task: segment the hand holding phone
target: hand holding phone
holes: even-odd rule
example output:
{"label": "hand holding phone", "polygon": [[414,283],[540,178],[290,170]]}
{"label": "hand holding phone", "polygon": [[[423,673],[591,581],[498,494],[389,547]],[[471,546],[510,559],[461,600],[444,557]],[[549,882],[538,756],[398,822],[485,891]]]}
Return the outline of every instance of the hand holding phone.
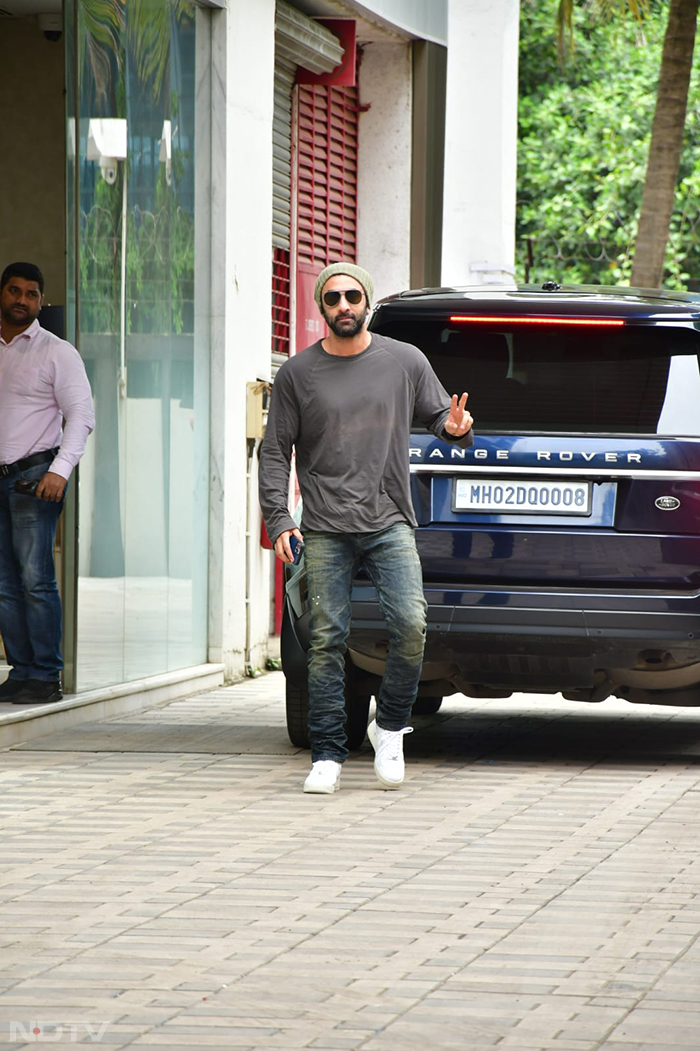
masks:
{"label": "hand holding phone", "polygon": [[294,564],[298,564],[304,551],[304,542],[294,535],[291,535],[289,539],[289,544],[294,560]]}

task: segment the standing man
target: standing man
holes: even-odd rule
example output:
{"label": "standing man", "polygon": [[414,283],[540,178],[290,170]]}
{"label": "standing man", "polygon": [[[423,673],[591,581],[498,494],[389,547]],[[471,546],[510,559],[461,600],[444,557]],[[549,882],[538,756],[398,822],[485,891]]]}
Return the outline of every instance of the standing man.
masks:
{"label": "standing man", "polygon": [[62,615],[53,557],[54,538],[69,476],[83,454],[86,440],[95,425],[91,391],[82,360],[73,346],[41,328],[37,319],[43,303],[44,276],[36,265],[20,261],[7,266],[0,278],[0,630],[8,663],[13,667],[8,678],[0,687],[0,700],[16,703],[53,702],[62,699],[60,674],[63,667],[61,652]]}
{"label": "standing man", "polygon": [[340,262],[323,269],[316,282],[315,299],[330,331],[328,336],[306,348],[283,365],[275,378],[266,435],[262,445],[259,476],[261,504],[268,533],[281,562],[293,562],[289,537],[303,538],[288,510],[290,460],[293,446],[303,503],[302,523],[311,619],[311,643],[309,655],[309,732],[313,764],[304,786],[305,793],[333,793],[339,786],[341,766],[348,754],[344,724],[344,666],[351,611],[350,594],[355,566],[363,564],[377,588],[380,604],[389,627],[390,643],[383,680],[377,699],[377,715],[367,732],[375,751],[374,772],[384,788],[398,788],[404,777],[403,738],[417,691],[424,651],[426,616],[421,569],[414,538],[415,518],[410,495],[409,454],[410,425],[414,414],[441,439],[470,445],[472,418],[466,408],[467,394],[448,396],[423,354],[414,346],[368,331],[367,322],[374,287],[368,272],[352,263]]}

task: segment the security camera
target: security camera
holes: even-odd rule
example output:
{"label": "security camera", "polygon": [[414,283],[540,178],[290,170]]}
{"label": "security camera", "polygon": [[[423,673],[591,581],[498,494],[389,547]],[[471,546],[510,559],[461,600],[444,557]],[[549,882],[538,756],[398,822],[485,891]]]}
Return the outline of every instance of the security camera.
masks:
{"label": "security camera", "polygon": [[114,185],[117,180],[120,161],[127,160],[127,120],[122,118],[90,118],[89,123],[86,157],[88,161],[95,161],[99,163],[102,178],[110,185]]}
{"label": "security camera", "polygon": [[102,176],[105,181],[110,185],[114,185],[117,179],[118,167],[118,162],[116,158],[106,157],[101,157],[99,163]]}
{"label": "security camera", "polygon": [[63,21],[61,13],[42,13],[37,16],[38,24],[46,40],[53,42],[60,40],[63,30]]}

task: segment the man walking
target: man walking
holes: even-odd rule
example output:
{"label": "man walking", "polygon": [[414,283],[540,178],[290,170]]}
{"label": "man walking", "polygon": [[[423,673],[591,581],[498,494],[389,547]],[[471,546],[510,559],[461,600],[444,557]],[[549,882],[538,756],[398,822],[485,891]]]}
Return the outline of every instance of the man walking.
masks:
{"label": "man walking", "polygon": [[274,383],[266,434],[261,451],[259,479],[260,500],[268,532],[278,558],[292,563],[291,537],[303,538],[288,510],[290,460],[293,446],[303,503],[302,523],[311,621],[309,664],[309,732],[313,764],[304,786],[305,793],[333,793],[339,786],[341,766],[348,754],[344,724],[344,662],[350,623],[350,593],[355,566],[364,564],[376,588],[391,636],[385,672],[377,700],[377,715],[367,732],[375,751],[375,774],[384,788],[397,788],[404,779],[403,738],[417,691],[425,643],[426,612],[421,569],[414,538],[416,522],[411,501],[408,454],[411,422],[415,415],[443,440],[471,444],[472,417],[466,409],[467,394],[448,396],[423,354],[416,347],[368,331],[367,322],[373,291],[371,276],[355,263],[337,262],[323,270],[316,281],[315,297],[330,334],[294,356],[280,368]]}
{"label": "man walking", "polygon": [[8,663],[12,666],[8,679],[0,686],[0,701],[19,703],[58,701],[62,698],[61,603],[56,580],[53,553],[56,526],[63,504],[67,480],[83,453],[87,437],[94,427],[92,395],[82,360],[73,346],[41,328],[37,320],[43,303],[44,280],[40,269],[32,263],[18,262],[6,267],[0,278],[0,630]]}

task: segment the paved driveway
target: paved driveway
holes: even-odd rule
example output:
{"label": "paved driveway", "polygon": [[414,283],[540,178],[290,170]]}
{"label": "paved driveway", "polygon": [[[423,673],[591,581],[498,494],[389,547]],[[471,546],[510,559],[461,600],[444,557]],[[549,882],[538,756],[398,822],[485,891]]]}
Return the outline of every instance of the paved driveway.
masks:
{"label": "paved driveway", "polygon": [[136,715],[85,725],[0,754],[0,809],[3,831],[0,858],[0,1045],[90,1042],[103,1048],[389,1050],[425,1049],[555,1051],[661,1051],[700,1048],[700,711],[631,707],[620,701],[585,707],[542,696],[485,702],[454,699],[435,717],[418,719],[406,743],[409,776],[401,792],[382,792],[374,781],[368,745],[347,762],[339,794],[307,797],[300,791],[310,758],[289,745],[284,727],[282,676],[277,673]]}

